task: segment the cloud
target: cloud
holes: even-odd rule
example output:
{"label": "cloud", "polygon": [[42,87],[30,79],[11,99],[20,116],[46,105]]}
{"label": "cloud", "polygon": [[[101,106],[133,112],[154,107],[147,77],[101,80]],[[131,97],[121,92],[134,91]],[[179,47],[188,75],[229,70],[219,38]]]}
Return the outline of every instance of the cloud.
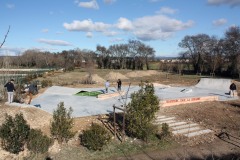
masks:
{"label": "cloud", "polygon": [[215,26],[219,26],[223,25],[227,23],[227,20],[223,18],[217,20],[215,20],[211,23]]}
{"label": "cloud", "polygon": [[218,5],[216,6],[221,5],[230,5],[231,7],[240,6],[240,0],[208,0],[208,4],[213,5]]}
{"label": "cloud", "polygon": [[15,6],[14,4],[6,4],[6,6],[8,9],[12,9],[16,7]]}
{"label": "cloud", "polygon": [[15,56],[20,54],[27,49],[14,47],[10,47],[2,46],[4,47],[0,48],[0,56]]}
{"label": "cloud", "polygon": [[102,32],[106,31],[110,26],[111,28],[111,25],[103,23],[104,22],[95,22],[95,23],[90,19],[87,20],[79,21],[76,20],[71,23],[65,23],[63,24],[64,28],[70,31],[78,31],[89,32],[93,31]]}
{"label": "cloud", "polygon": [[118,32],[114,31],[106,31],[102,33],[106,36],[110,36],[108,37],[114,36],[118,34]]}
{"label": "cloud", "polygon": [[109,4],[111,4],[117,1],[115,0],[104,0],[104,3]]}
{"label": "cloud", "polygon": [[114,38],[116,39],[112,39],[111,38],[110,43],[123,42],[125,40],[122,38]]}
{"label": "cloud", "polygon": [[153,16],[147,16],[140,18],[139,18],[134,21],[133,20],[134,29],[133,34],[138,38],[145,41],[150,40],[155,40],[160,39],[164,40],[171,37],[175,32],[179,31],[192,27],[194,23],[193,21],[184,22],[162,15],[157,15]]}
{"label": "cloud", "polygon": [[177,10],[169,8],[170,7],[162,7],[159,9],[161,10],[156,12],[159,14],[174,14],[178,11]]}
{"label": "cloud", "polygon": [[122,17],[118,19],[118,23],[116,24],[117,28],[121,29],[126,31],[131,30],[133,29],[133,25],[131,21],[125,18]]}
{"label": "cloud", "polygon": [[50,31],[48,29],[42,29],[42,31],[40,32],[47,33]]}
{"label": "cloud", "polygon": [[75,3],[77,3],[79,7],[87,8],[92,9],[99,9],[99,8],[98,4],[96,0],[94,0],[87,2],[83,2],[75,1]]}
{"label": "cloud", "polygon": [[92,38],[93,36],[92,32],[87,32],[86,35],[88,38]]}
{"label": "cloud", "polygon": [[43,39],[39,39],[38,42],[41,43],[42,43],[55,46],[71,46],[73,45],[68,42],[60,40],[51,40]]}
{"label": "cloud", "polygon": [[151,16],[147,16],[138,18],[132,21],[126,18],[122,17],[119,18],[116,24],[108,24],[101,22],[93,22],[91,19],[79,21],[76,20],[71,23],[64,23],[63,25],[67,30],[71,31],[94,32],[100,32],[104,34],[106,36],[113,36],[119,34],[126,34],[126,33],[131,36],[134,36],[141,40],[147,41],[152,40],[165,40],[173,36],[176,32],[187,29],[193,26],[195,22],[191,21],[183,22],[179,20],[172,18],[169,17],[165,15],[155,15]]}

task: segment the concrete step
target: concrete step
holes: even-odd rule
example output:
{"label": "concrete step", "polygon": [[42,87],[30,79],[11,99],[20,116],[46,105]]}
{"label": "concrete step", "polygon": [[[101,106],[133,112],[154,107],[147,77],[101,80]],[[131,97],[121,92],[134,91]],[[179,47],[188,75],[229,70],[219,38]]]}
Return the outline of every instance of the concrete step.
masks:
{"label": "concrete step", "polygon": [[177,134],[182,134],[194,131],[200,130],[200,127],[196,126],[198,127],[194,127],[182,129],[171,132],[176,135]]}
{"label": "concrete step", "polygon": [[170,117],[168,118],[157,118],[156,121],[161,122],[167,121],[175,119],[175,117]]}
{"label": "concrete step", "polygon": [[177,126],[187,124],[187,122],[175,122],[177,123],[173,123],[169,124],[169,127]]}
{"label": "concrete step", "polygon": [[206,130],[200,130],[198,131],[185,134],[183,135],[188,137],[190,137],[188,138],[201,135],[213,132],[213,131],[209,129],[204,129]]}
{"label": "concrete step", "polygon": [[156,118],[159,119],[164,118],[168,118],[165,116],[160,116],[156,115]]}
{"label": "concrete step", "polygon": [[169,124],[168,125],[172,123],[175,123],[177,121],[173,120],[170,120],[162,122],[160,121],[156,121],[152,124],[160,124],[158,125],[165,123]]}
{"label": "concrete step", "polygon": [[167,123],[168,124],[175,123],[177,121],[173,120],[170,120],[166,121],[160,121],[159,124]]}
{"label": "concrete step", "polygon": [[188,128],[196,126],[198,126],[198,124],[194,123],[190,123],[192,124],[187,124],[176,126],[170,127],[174,130],[177,130],[181,129]]}

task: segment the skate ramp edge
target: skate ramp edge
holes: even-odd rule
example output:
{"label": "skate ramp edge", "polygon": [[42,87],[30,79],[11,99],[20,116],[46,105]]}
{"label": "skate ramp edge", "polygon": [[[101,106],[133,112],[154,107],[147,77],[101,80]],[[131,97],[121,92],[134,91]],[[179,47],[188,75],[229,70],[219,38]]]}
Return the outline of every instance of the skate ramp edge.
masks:
{"label": "skate ramp edge", "polygon": [[221,90],[225,92],[228,92],[229,91],[229,87],[231,83],[231,79],[223,79],[207,78],[201,78],[198,84],[195,85],[195,87],[207,89]]}
{"label": "skate ramp edge", "polygon": [[194,103],[198,102],[213,101],[218,101],[218,96],[206,96],[202,97],[197,97],[181,98],[175,99],[161,100],[159,104],[161,108],[162,107],[165,107],[178,105],[183,104]]}

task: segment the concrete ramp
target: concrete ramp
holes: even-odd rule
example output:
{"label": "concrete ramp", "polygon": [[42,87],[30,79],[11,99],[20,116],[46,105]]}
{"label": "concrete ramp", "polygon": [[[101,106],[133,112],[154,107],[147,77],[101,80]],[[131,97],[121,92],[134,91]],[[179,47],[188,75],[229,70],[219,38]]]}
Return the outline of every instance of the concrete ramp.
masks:
{"label": "concrete ramp", "polygon": [[231,79],[222,79],[206,78],[201,78],[198,84],[196,85],[195,86],[195,87],[207,89],[221,90],[225,92],[229,92],[229,87],[231,83]]}

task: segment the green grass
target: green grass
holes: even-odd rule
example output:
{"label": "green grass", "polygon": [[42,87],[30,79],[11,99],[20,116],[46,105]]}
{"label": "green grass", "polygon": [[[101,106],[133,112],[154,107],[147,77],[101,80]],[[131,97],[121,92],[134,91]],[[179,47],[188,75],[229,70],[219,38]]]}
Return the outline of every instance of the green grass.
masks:
{"label": "green grass", "polygon": [[95,97],[99,95],[100,94],[102,94],[102,92],[98,91],[90,91],[92,92],[82,91],[84,92],[80,92],[74,95],[81,96],[94,96]]}

